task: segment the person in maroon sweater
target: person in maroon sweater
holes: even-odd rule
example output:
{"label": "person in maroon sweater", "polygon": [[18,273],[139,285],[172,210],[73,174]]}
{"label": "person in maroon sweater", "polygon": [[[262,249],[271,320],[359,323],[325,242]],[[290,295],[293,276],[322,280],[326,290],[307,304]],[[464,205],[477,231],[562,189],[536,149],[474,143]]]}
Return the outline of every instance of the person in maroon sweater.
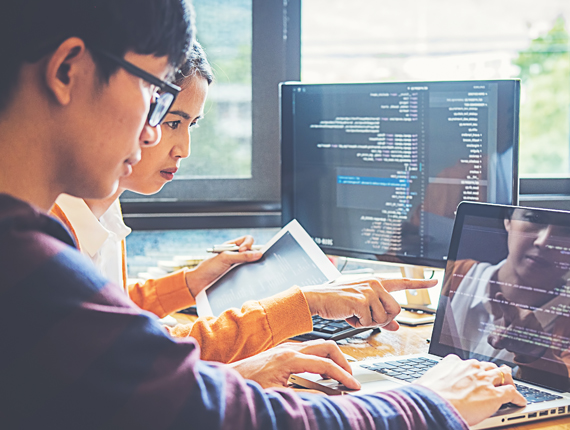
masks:
{"label": "person in maroon sweater", "polygon": [[[385,393],[359,397],[332,398],[280,389],[265,390],[223,365],[200,361],[198,345],[192,340],[170,338],[152,316],[139,310],[116,286],[109,284],[77,250],[67,230],[45,214],[62,191],[82,198],[101,198],[112,193],[120,176],[127,175],[140,156],[140,146],[156,143],[161,135],[156,126],[178,90],[164,81],[181,62],[193,38],[193,13],[184,0],[20,0],[7,5],[0,16],[0,147],[0,340],[3,349],[0,355],[0,428],[108,429],[249,428],[465,428],[487,417],[508,401],[523,405],[526,401],[516,391],[508,368],[450,356],[414,384]],[[11,322],[23,314],[27,315],[16,328]],[[156,85],[161,89],[160,99],[153,96]]]}

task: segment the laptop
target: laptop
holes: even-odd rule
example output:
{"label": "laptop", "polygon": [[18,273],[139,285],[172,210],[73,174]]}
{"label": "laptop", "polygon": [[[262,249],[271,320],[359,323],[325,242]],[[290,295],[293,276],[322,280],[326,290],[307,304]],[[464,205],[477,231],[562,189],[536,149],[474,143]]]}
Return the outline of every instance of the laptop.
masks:
{"label": "laptop", "polygon": [[502,406],[500,411],[472,428],[482,429],[511,425],[570,414],[570,380],[567,373],[570,363],[570,212],[512,206],[461,202],[457,211],[444,279],[428,354],[399,357],[353,363],[353,374],[362,384],[362,390],[350,391],[335,381],[306,373],[291,376],[291,382],[309,388],[318,389],[329,394],[349,394],[358,395],[388,390],[414,381],[445,356],[452,353],[464,359],[473,358],[511,366],[518,390],[527,398],[528,405],[523,408],[508,404]]}

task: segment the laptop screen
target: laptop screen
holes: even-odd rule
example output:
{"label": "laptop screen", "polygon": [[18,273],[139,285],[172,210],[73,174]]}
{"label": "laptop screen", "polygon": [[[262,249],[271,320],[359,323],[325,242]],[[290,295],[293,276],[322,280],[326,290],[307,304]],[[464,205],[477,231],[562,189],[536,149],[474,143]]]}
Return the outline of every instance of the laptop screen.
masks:
{"label": "laptop screen", "polygon": [[569,391],[570,341],[570,213],[530,208],[484,204],[462,203],[458,208],[430,352],[441,356],[454,353],[465,359],[472,358],[511,365],[515,378],[552,388]]}

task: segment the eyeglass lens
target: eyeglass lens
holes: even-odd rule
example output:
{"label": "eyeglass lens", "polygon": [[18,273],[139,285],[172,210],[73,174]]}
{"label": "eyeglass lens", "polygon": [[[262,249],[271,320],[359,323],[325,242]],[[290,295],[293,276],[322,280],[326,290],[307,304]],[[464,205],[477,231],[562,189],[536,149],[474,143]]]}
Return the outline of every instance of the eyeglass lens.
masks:
{"label": "eyeglass lens", "polygon": [[160,124],[166,115],[174,100],[174,96],[171,94],[166,92],[159,95],[156,101],[152,104],[150,109],[148,122],[150,126],[154,127]]}

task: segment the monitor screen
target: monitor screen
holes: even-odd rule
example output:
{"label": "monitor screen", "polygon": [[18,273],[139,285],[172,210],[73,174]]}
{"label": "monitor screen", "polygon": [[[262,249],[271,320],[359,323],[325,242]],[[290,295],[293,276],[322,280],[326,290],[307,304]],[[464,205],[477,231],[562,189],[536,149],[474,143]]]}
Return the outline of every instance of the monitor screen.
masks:
{"label": "monitor screen", "polygon": [[456,207],[462,201],[471,201],[516,204],[518,192],[518,134],[520,82],[516,80],[415,82],[348,84],[304,84],[291,82],[281,84],[282,201],[283,225],[296,218],[320,247],[328,254],[434,267],[445,267]]}

